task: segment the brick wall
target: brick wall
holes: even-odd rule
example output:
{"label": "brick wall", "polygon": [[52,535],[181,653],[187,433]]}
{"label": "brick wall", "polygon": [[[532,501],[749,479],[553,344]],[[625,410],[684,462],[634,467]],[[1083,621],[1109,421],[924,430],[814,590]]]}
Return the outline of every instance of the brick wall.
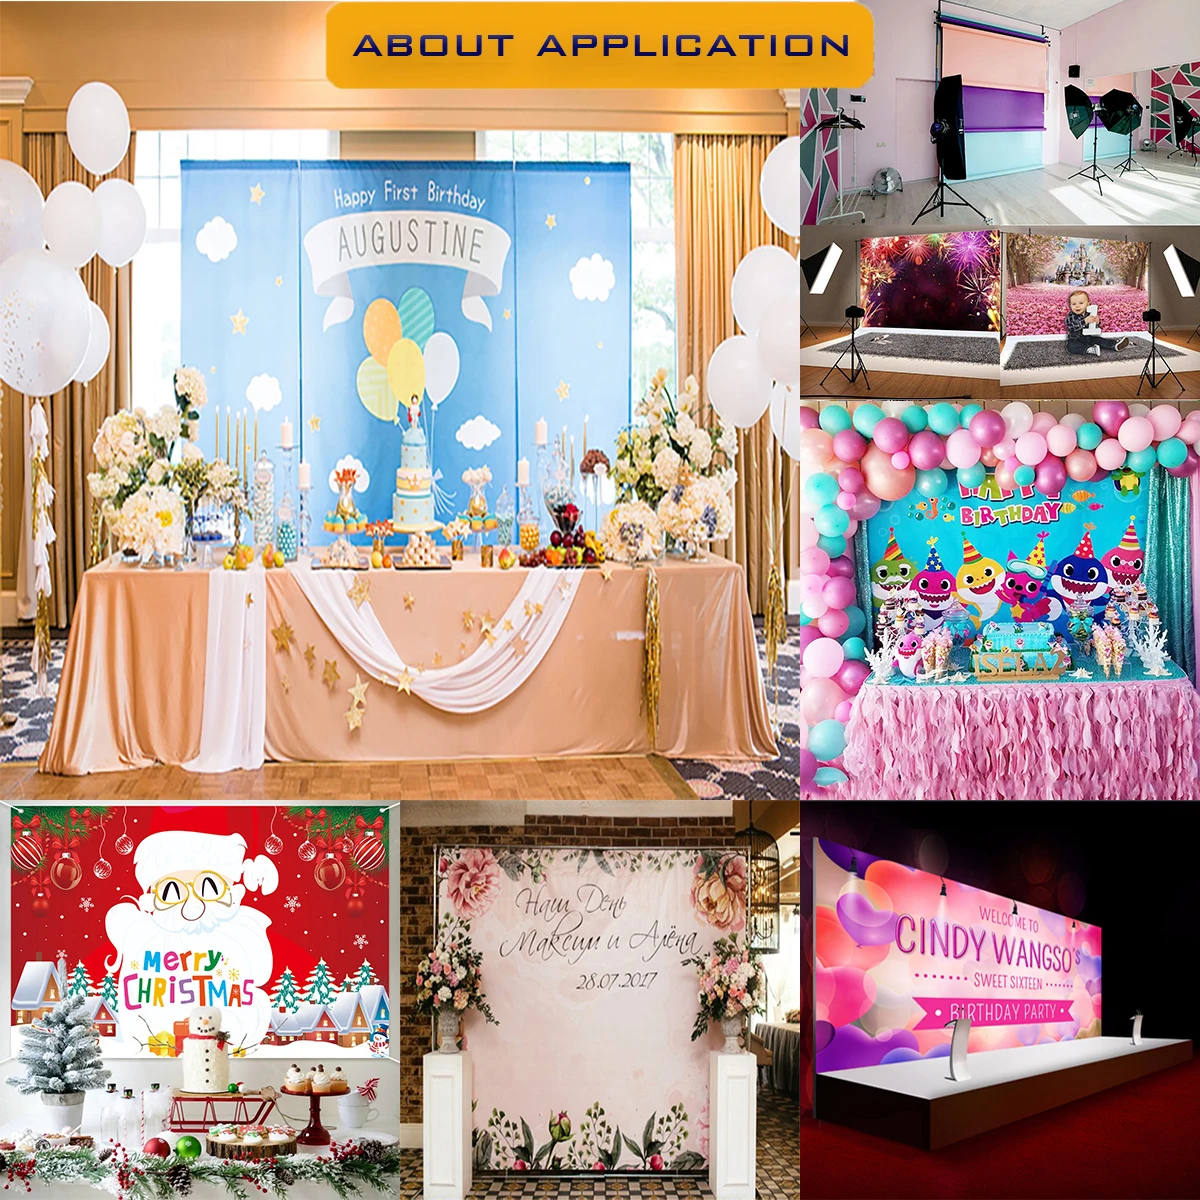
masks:
{"label": "brick wall", "polygon": [[434,939],[433,856],[438,845],[498,847],[520,845],[535,846],[658,847],[732,844],[735,832],[733,818],[598,818],[542,816],[529,818],[522,827],[426,827],[401,829],[401,991],[400,1006],[401,1122],[420,1123],[422,1119],[422,1056],[431,1049],[430,1021],[414,1013],[412,982],[419,961]]}

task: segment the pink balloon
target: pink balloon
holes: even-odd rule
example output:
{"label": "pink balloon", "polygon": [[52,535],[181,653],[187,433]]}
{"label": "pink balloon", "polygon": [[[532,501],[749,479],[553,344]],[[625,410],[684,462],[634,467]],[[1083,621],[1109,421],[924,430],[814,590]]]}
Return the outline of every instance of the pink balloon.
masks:
{"label": "pink balloon", "polygon": [[1021,464],[1036,467],[1045,457],[1047,450],[1047,443],[1042,433],[1031,431],[1022,434],[1015,442],[1015,455]]}
{"label": "pink balloon", "polygon": [[1144,417],[1131,416],[1121,423],[1117,436],[1119,443],[1126,451],[1133,452],[1143,450],[1149,447],[1154,439],[1154,427],[1150,420]]}
{"label": "pink balloon", "polygon": [[980,460],[987,468],[995,468],[999,460],[997,456],[992,448],[987,448],[982,451]]}
{"label": "pink balloon", "polygon": [[803,747],[799,753],[799,782],[802,789],[810,786],[814,782],[816,770],[818,769],[818,762],[812,752]]}
{"label": "pink balloon", "polygon": [[993,450],[997,457],[1001,461],[1015,457],[1016,447],[1016,443],[1013,438],[1005,436],[993,446]]}
{"label": "pink balloon", "polygon": [[1038,491],[1047,496],[1059,496],[1067,481],[1067,473],[1061,459],[1053,456],[1047,456],[1035,467],[1035,485]]}
{"label": "pink balloon", "polygon": [[[1106,471],[1118,470],[1124,463],[1126,456],[1126,450],[1116,438],[1111,437],[1103,440],[1096,449],[1095,456],[1098,467]],[[1098,404],[1108,402],[1096,402]]]}
{"label": "pink balloon", "polygon": [[844,664],[844,655],[842,647],[837,641],[828,637],[821,637],[810,644],[803,654],[803,665],[814,679],[828,679],[834,677]]}
{"label": "pink balloon", "polygon": [[1167,468],[1168,472],[1177,477],[1186,477],[1195,473],[1200,464],[1200,457],[1192,447],[1188,446],[1186,459],[1179,467],[1171,468]]}
{"label": "pink balloon", "polygon": [[977,413],[971,418],[968,428],[971,436],[976,443],[982,447],[993,447],[999,441],[1005,437],[1005,425],[1002,417],[998,411],[986,409]]}
{"label": "pink balloon", "polygon": [[819,679],[809,683],[802,691],[800,702],[801,715],[810,726],[818,724],[820,721],[833,718],[836,708],[846,697],[837,683],[829,679]]}
{"label": "pink balloon", "polygon": [[849,721],[852,713],[852,702],[849,700],[843,700],[837,707],[835,711],[835,719],[845,724]]}
{"label": "pink balloon", "polygon": [[847,428],[836,433],[833,437],[833,450],[836,457],[844,462],[856,462],[866,450],[867,443],[865,438],[853,428]]}
{"label": "pink balloon", "polygon": [[812,516],[802,514],[800,518],[800,545],[802,550],[816,545],[820,535],[817,530]]}
{"label": "pink balloon", "polygon": [[853,514],[843,537],[849,542],[856,534],[858,527],[858,520],[853,517]]}
{"label": "pink balloon", "polygon": [[802,601],[801,609],[804,615],[815,621],[824,615],[829,607],[822,597],[812,597]]}
{"label": "pink balloon", "polygon": [[825,636],[833,638],[840,638],[847,632],[850,622],[849,616],[845,611],[828,607],[826,612],[817,620],[818,627]]}
{"label": "pink balloon", "polygon": [[809,645],[822,637],[818,628],[813,624],[800,626],[799,635],[799,652],[803,661],[804,652]]}
{"label": "pink balloon", "polygon": [[1122,401],[1096,401],[1093,407],[1093,421],[1107,434],[1111,437],[1116,438],[1121,425],[1129,416],[1128,406]]}
{"label": "pink balloon", "polygon": [[881,500],[894,501],[902,498],[912,490],[915,482],[915,471],[911,466],[901,469],[895,468],[892,464],[890,453],[877,446],[871,446],[862,458],[862,469],[871,493]]}
{"label": "pink balloon", "polygon": [[1066,458],[1077,446],[1077,436],[1075,430],[1069,426],[1056,424],[1045,434],[1048,451],[1062,458]]}
{"label": "pink balloon", "polygon": [[837,477],[839,487],[844,491],[856,494],[860,493],[865,486],[865,478],[859,468],[848,466],[840,470]]}
{"label": "pink balloon", "polygon": [[1156,404],[1151,406],[1148,418],[1153,428],[1155,440],[1161,441],[1177,435],[1183,421],[1182,417],[1177,408],[1168,404]]}
{"label": "pink balloon", "polygon": [[826,551],[817,546],[813,546],[802,551],[799,561],[800,570],[802,574],[815,575],[829,575],[830,558]]}
{"label": "pink balloon", "polygon": [[851,517],[858,521],[868,520],[877,514],[881,506],[881,500],[866,490],[864,484],[864,490],[858,495],[856,505],[851,511]]}
{"label": "pink balloon", "polygon": [[820,597],[828,580],[827,574],[822,573],[802,575],[799,584],[799,590],[802,601]]}
{"label": "pink balloon", "polygon": [[824,588],[822,595],[831,610],[838,609],[843,609],[855,602],[856,591],[853,579],[846,577],[836,577],[829,579]]}
{"label": "pink balloon", "polygon": [[865,1015],[876,1002],[876,984],[874,978],[858,968],[843,966],[828,970],[818,967],[815,974],[814,999],[818,1020],[823,1019],[836,1027],[845,1026]]}
{"label": "pink balloon", "polygon": [[946,442],[946,455],[952,467],[959,468],[968,468],[974,465],[980,460],[981,448],[972,436],[969,430],[961,428],[951,433]]}
{"label": "pink balloon", "polygon": [[929,430],[922,430],[914,435],[909,445],[908,452],[911,462],[917,469],[930,470],[938,467],[945,455],[945,445],[941,437]]}
{"label": "pink balloon", "polygon": [[1014,458],[1009,458],[997,464],[994,471],[994,476],[997,483],[1002,488],[1009,491],[1015,490],[1016,484],[1014,472],[1017,466],[1022,465]]}
{"label": "pink balloon", "polygon": [[875,447],[889,455],[905,449],[908,443],[909,434],[906,426],[899,419],[892,417],[886,417],[877,422],[872,437]]}
{"label": "pink balloon", "polygon": [[826,574],[832,578],[837,577],[853,579],[854,575],[854,565],[851,557],[845,554],[831,560]]}
{"label": "pink balloon", "polygon": [[1042,411],[1034,415],[1033,421],[1031,427],[1031,431],[1040,434],[1044,437],[1057,423],[1055,417],[1050,413]]}
{"label": "pink balloon", "polygon": [[898,470],[904,470],[910,465],[911,459],[909,454],[905,451],[899,451],[891,455],[891,460],[892,466]]}
{"label": "pink balloon", "polygon": [[1089,451],[1077,448],[1069,453],[1066,458],[1066,470],[1070,478],[1078,482],[1085,482],[1090,480],[1097,470],[1095,456]]}
{"label": "pink balloon", "polygon": [[836,674],[836,681],[845,693],[850,696],[856,695],[863,682],[870,673],[870,668],[866,663],[856,660],[845,660]]}
{"label": "pink balloon", "polygon": [[1176,435],[1187,444],[1191,445],[1200,439],[1200,418],[1195,413],[1190,415],[1183,421]]}
{"label": "pink balloon", "polygon": [[821,470],[834,459],[832,437],[820,428],[804,429],[798,436],[797,442],[801,458],[808,458],[814,470]]}
{"label": "pink balloon", "polygon": [[801,431],[818,427],[819,423],[819,414],[817,410],[811,407],[801,405],[799,412],[799,424]]}
{"label": "pink balloon", "polygon": [[853,509],[857,500],[857,496],[853,492],[845,491],[840,491],[836,498],[836,505],[844,511],[849,512]]}

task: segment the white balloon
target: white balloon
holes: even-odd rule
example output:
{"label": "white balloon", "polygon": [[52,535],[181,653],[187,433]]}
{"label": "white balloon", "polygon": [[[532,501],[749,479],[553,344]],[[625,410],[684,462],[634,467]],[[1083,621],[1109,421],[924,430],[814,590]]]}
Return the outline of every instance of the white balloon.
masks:
{"label": "white balloon", "polygon": [[25,250],[0,263],[0,378],[15,390],[30,396],[43,397],[57,392],[73,380],[87,353],[91,324],[87,292],[77,273],[46,250]]}
{"label": "white balloon", "polygon": [[1019,401],[1012,401],[1004,406],[1001,410],[1001,415],[1004,421],[1008,437],[1014,439],[1029,431],[1033,421],[1033,413],[1029,406]]}
{"label": "white balloon", "polygon": [[425,389],[435,410],[448,395],[458,380],[460,369],[460,357],[457,344],[449,333],[439,331],[432,334],[427,341],[423,353],[425,368]]}
{"label": "white balloon", "polygon": [[707,394],[715,410],[723,421],[741,428],[752,427],[762,416],[770,403],[772,380],[760,361],[753,339],[742,335],[734,335],[721,342],[710,357],[705,378]]}
{"label": "white balloon", "polygon": [[756,333],[763,315],[776,299],[786,299],[800,294],[800,275],[798,261],[782,247],[764,244],[753,249],[741,260],[734,274],[731,290],[731,301],[734,315],[741,330],[752,337]]}
{"label": "white balloon", "polygon": [[1083,415],[1077,412],[1070,412],[1059,419],[1059,424],[1066,426],[1076,431],[1086,422],[1087,418]]}
{"label": "white balloon", "polygon": [[800,297],[797,295],[791,298],[778,300],[764,314],[755,337],[755,343],[760,361],[767,372],[777,381],[787,384],[798,384],[800,376],[800,332],[801,328]]}
{"label": "white balloon", "polygon": [[46,199],[42,215],[42,229],[50,252],[73,268],[82,267],[96,252],[100,229],[100,212],[94,194],[82,183],[70,181],[57,185]]}
{"label": "white balloon", "polygon": [[110,85],[100,82],[89,82],[78,89],[69,103],[66,120],[68,142],[76,158],[89,171],[96,175],[103,175],[114,169],[124,158],[130,139],[130,125],[126,107],[119,94]]}
{"label": "white balloon", "polygon": [[121,179],[109,179],[98,185],[95,194],[100,220],[98,252],[103,261],[114,267],[120,267],[128,263],[142,246],[145,236],[147,219],[143,201],[133,184]]}
{"label": "white balloon", "polygon": [[1130,416],[1136,416],[1145,418],[1149,416],[1150,410],[1149,406],[1141,403],[1132,403],[1128,405],[1128,411]]}
{"label": "white balloon", "polygon": [[801,169],[800,136],[792,136],[776,145],[765,161],[760,180],[760,195],[764,209],[772,222],[785,232],[793,236],[799,236],[801,232]]}
{"label": "white balloon", "polygon": [[800,435],[803,431],[799,417],[799,413],[801,406],[798,386],[790,386],[776,382],[772,389],[769,407],[771,430],[786,454],[799,461],[800,455]]}
{"label": "white balloon", "polygon": [[0,158],[0,262],[23,250],[41,249],[44,243],[41,222],[43,199],[36,181],[20,165]]}
{"label": "white balloon", "polygon": [[109,325],[103,311],[89,298],[90,326],[89,341],[83,362],[74,376],[75,382],[88,383],[98,374],[105,364],[109,355],[111,338]]}

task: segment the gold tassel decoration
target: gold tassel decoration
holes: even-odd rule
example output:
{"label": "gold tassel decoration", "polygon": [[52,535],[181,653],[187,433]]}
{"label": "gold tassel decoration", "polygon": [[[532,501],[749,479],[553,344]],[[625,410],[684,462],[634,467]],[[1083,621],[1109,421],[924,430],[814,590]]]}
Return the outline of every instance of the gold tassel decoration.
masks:
{"label": "gold tassel decoration", "polygon": [[94,566],[100,561],[102,540],[103,520],[101,505],[93,499],[91,505],[90,540],[88,562],[88,569]]}
{"label": "gold tassel decoration", "polygon": [[777,662],[779,646],[787,640],[786,610],[780,572],[777,563],[773,561],[769,572],[766,601],[764,612],[764,632],[768,677],[773,687],[777,721],[778,717],[778,683]]}
{"label": "gold tassel decoration", "polygon": [[651,566],[647,570],[647,579],[645,605],[645,628],[643,678],[643,698],[647,719],[648,739],[651,752],[657,748],[661,686],[661,635],[659,623],[659,587],[655,569]]}

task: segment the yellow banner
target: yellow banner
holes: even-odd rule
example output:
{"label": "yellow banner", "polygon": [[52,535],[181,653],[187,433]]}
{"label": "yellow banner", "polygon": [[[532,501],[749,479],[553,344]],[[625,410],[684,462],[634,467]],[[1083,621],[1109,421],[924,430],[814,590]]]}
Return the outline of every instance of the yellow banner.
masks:
{"label": "yellow banner", "polygon": [[326,68],[328,80],[342,88],[761,88],[857,87],[873,74],[873,19],[869,10],[859,3],[787,2],[710,3],[586,2],[339,3],[327,13]]}

